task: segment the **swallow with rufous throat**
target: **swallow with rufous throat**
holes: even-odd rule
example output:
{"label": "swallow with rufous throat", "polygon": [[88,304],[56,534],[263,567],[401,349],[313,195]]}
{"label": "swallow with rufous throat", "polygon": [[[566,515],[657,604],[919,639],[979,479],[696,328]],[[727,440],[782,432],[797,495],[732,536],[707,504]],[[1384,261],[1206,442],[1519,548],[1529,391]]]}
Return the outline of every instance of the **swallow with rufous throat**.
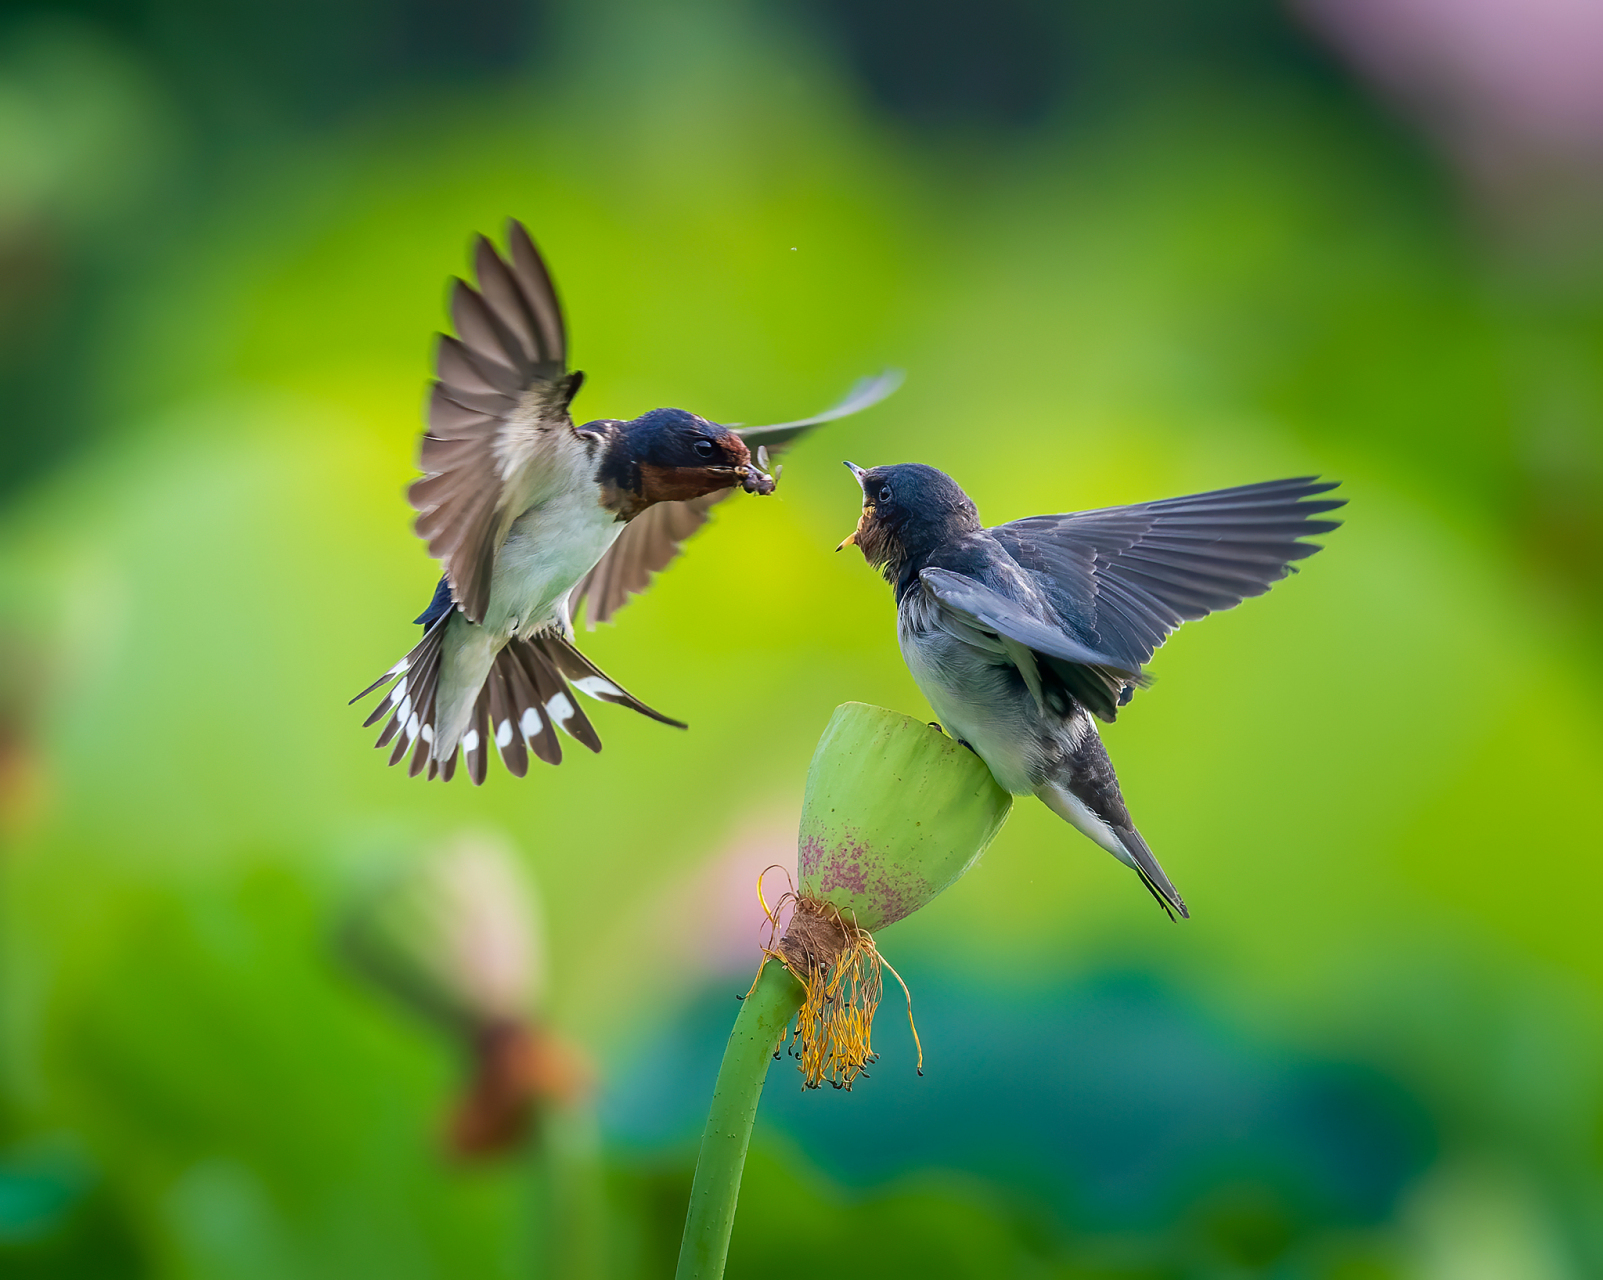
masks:
{"label": "swallow with rufous throat", "polygon": [[561,758],[557,728],[596,752],[601,740],[571,694],[575,690],[680,728],[604,674],[575,648],[571,618],[582,600],[590,623],[607,620],[679,552],[680,544],[708,518],[709,508],[735,490],[771,495],[776,484],[766,459],[814,427],[863,410],[893,392],[901,378],[893,371],[860,381],[842,402],[810,419],[737,429],[677,408],[658,408],[631,420],[602,419],[576,425],[569,411],[584,374],[568,370],[565,323],[549,273],[523,225],[511,221],[505,258],[482,236],[474,249],[477,289],[458,279],[450,306],[456,337],[441,336],[419,460],[425,475],[408,489],[418,532],[444,569],[432,601],[418,620],[424,637],[354,701],[394,682],[366,723],[386,722],[375,745],[389,748],[392,766],[410,754],[409,774],[451,779],[460,755],[474,784],[483,783],[492,741],[510,772],[522,777],[530,754],[555,765]]}

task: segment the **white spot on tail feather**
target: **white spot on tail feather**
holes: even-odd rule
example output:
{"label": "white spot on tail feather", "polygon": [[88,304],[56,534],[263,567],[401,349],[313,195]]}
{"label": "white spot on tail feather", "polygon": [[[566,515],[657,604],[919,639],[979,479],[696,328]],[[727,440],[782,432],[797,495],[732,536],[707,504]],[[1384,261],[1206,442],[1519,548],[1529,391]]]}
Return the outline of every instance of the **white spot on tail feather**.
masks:
{"label": "white spot on tail feather", "polygon": [[418,718],[416,714],[412,714],[407,721],[407,736],[409,742],[413,740],[418,736],[419,728]]}
{"label": "white spot on tail feather", "polygon": [[594,699],[603,700],[604,695],[619,697],[625,696],[622,690],[605,678],[597,675],[591,675],[572,680],[574,687]]}
{"label": "white spot on tail feather", "polygon": [[407,680],[403,678],[390,690],[389,697],[393,704],[399,704],[406,696],[408,684]]}
{"label": "white spot on tail feather", "polygon": [[410,697],[405,697],[400,700],[400,704],[396,713],[398,720],[407,721],[411,718],[412,709],[412,703]]}
{"label": "white spot on tail feather", "polygon": [[424,741],[428,743],[432,743],[434,739],[434,732],[432,724],[428,723],[423,723],[420,730]]}
{"label": "white spot on tail feather", "polygon": [[476,729],[468,731],[463,737],[461,742],[464,752],[471,753],[478,750],[480,743],[479,735]]}
{"label": "white spot on tail feather", "polygon": [[495,741],[498,748],[506,748],[510,743],[513,736],[513,727],[510,719],[503,719],[497,727],[495,735]]}
{"label": "white spot on tail feather", "polygon": [[543,730],[543,724],[537,708],[532,706],[525,709],[520,720],[520,729],[526,737],[531,738],[538,736]]}
{"label": "white spot on tail feather", "polygon": [[574,706],[564,692],[558,692],[551,697],[545,705],[547,713],[558,726],[566,730],[566,721],[572,718],[575,712]]}

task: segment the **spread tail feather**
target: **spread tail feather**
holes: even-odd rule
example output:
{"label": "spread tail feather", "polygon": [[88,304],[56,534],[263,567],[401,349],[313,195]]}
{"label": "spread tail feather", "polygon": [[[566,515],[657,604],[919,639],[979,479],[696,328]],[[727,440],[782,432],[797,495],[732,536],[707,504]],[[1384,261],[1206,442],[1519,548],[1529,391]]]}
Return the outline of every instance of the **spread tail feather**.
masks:
{"label": "spread tail feather", "polygon": [[429,761],[442,642],[448,617],[440,617],[427,629],[421,641],[391,669],[351,700],[353,704],[387,683],[396,681],[363,723],[367,728],[388,715],[388,720],[375,744],[378,749],[395,742],[389,762],[392,766],[398,763],[415,744],[416,748],[407,772],[414,777]]}
{"label": "spread tail feather", "polygon": [[389,764],[395,765],[416,745],[407,773],[414,777],[427,766],[428,778],[452,779],[460,756],[474,785],[484,783],[492,739],[509,773],[525,776],[530,752],[547,764],[559,764],[562,757],[557,728],[596,753],[602,744],[592,724],[570,695],[569,684],[592,698],[624,706],[673,727],[688,727],[660,713],[624,690],[559,635],[512,639],[497,654],[476,700],[467,730],[444,758],[434,758],[435,716],[442,641],[450,613],[433,622],[415,649],[354,699],[354,703],[391,681],[395,682],[363,724],[367,727],[389,716],[375,746],[382,748],[394,742]]}
{"label": "spread tail feather", "polygon": [[560,672],[579,690],[594,699],[628,707],[643,715],[675,728],[686,729],[688,724],[669,717],[648,706],[620,687],[565,639],[557,635],[549,635],[532,642],[540,646]]}

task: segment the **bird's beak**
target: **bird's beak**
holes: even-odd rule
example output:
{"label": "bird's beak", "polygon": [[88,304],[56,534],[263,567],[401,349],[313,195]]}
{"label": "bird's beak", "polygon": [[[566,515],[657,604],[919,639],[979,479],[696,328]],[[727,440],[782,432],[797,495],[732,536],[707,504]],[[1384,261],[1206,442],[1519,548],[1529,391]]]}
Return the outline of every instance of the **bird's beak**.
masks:
{"label": "bird's beak", "polygon": [[[848,461],[843,463],[853,474],[861,487],[863,480],[866,470]],[[837,552],[849,545],[856,545],[858,530],[854,530],[836,548]]]}

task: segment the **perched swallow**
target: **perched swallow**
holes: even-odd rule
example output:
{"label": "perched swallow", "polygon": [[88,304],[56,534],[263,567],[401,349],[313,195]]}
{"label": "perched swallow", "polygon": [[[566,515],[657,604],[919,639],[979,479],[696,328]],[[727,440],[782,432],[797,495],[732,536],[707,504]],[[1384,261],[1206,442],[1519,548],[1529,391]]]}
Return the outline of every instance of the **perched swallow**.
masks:
{"label": "perched swallow", "polygon": [[510,772],[523,776],[530,751],[554,765],[561,759],[556,727],[598,752],[601,742],[567,687],[683,728],[623,690],[574,648],[571,615],[584,598],[590,623],[606,620],[676,556],[682,541],[706,521],[711,506],[737,488],[764,495],[775,489],[765,458],[815,426],[862,410],[894,391],[901,378],[894,371],[860,381],[840,404],[809,419],[737,430],[680,409],[656,409],[630,421],[603,419],[576,426],[568,409],[584,377],[567,369],[564,319],[549,274],[524,226],[511,221],[505,260],[484,236],[475,245],[478,290],[458,279],[450,303],[457,337],[441,336],[419,465],[426,475],[409,488],[418,533],[445,569],[432,601],[416,621],[426,628],[421,642],[355,699],[395,681],[365,724],[389,717],[377,742],[395,765],[412,749],[409,773],[452,778],[460,751],[474,784],[483,783],[492,738]]}
{"label": "perched swallow", "polygon": [[1344,500],[1317,498],[1338,486],[1307,476],[1128,506],[1028,518],[985,529],[974,504],[951,477],[928,465],[908,464],[862,469],[847,463],[863,489],[860,525],[840,546],[855,544],[896,589],[899,645],[912,675],[946,729],[976,752],[1007,791],[1038,796],[1051,810],[1135,871],[1166,911],[1187,918],[1187,908],[1130,818],[1093,717],[1111,723],[1137,687],[1151,683],[1141,668],[1177,626],[1263,593],[1321,547],[1298,539],[1335,530],[1341,522],[1312,518],[1344,505]]}

